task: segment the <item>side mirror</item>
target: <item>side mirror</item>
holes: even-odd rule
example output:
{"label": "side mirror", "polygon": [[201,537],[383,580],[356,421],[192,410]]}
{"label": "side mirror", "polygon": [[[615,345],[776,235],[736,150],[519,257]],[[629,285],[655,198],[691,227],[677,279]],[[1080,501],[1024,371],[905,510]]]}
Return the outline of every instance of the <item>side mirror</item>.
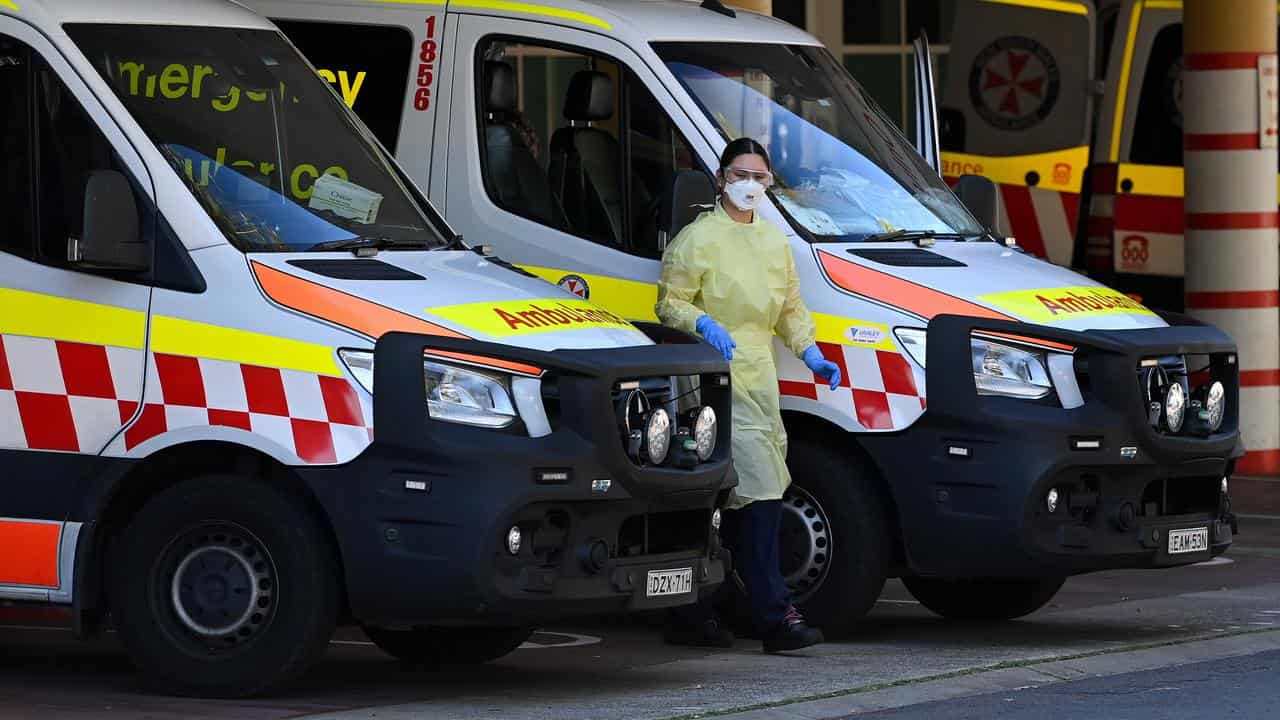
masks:
{"label": "side mirror", "polygon": [[108,170],[95,170],[90,175],[85,188],[82,237],[68,239],[68,262],[89,268],[128,271],[145,271],[149,266],[149,250],[140,233],[137,205],[129,180],[120,172]]}
{"label": "side mirror", "polygon": [[706,173],[696,170],[686,170],[676,173],[672,178],[669,189],[662,199],[659,218],[660,250],[665,250],[667,245],[682,229],[696,218],[698,214],[714,206],[716,195],[715,184]]}
{"label": "side mirror", "polygon": [[989,178],[981,176],[967,174],[960,177],[953,189],[957,196],[983,226],[1001,236],[1007,236],[1011,233],[1009,228],[1002,227],[1003,207],[999,186]]}

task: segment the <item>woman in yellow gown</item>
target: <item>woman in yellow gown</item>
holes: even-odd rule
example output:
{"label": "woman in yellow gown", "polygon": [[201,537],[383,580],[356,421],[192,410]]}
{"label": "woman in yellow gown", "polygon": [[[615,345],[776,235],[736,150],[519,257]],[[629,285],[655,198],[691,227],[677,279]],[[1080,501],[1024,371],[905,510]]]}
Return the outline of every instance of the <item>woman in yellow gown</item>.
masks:
{"label": "woman in yellow gown", "polygon": [[[730,359],[733,392],[732,453],[740,481],[722,525],[722,535],[745,587],[757,631],[762,635],[765,652],[795,650],[823,641],[821,631],[808,627],[792,604],[779,568],[778,539],[782,496],[791,479],[785,463],[787,440],[780,413],[780,399],[771,344],[775,335],[818,376],[828,379],[834,389],[841,382],[839,366],[825,359],[815,342],[815,324],[800,295],[799,282],[789,244],[783,232],[754,212],[774,180],[766,149],[748,137],[727,144],[717,177],[722,194],[714,210],[704,213],[680,232],[664,255],[656,313],[664,324],[702,337]],[[708,603],[691,613],[681,613],[666,635],[669,643],[724,645],[732,643],[732,635],[721,627]]]}

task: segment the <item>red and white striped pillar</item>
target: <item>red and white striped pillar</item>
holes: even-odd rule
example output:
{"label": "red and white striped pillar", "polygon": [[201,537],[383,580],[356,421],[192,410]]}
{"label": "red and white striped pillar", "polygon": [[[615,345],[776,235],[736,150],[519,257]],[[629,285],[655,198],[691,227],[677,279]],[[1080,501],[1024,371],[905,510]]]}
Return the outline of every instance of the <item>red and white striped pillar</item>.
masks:
{"label": "red and white striped pillar", "polygon": [[1185,171],[1186,305],[1190,314],[1227,331],[1238,343],[1241,375],[1241,425],[1248,454],[1236,468],[1241,474],[1280,474],[1280,253],[1277,205],[1276,65],[1277,33],[1275,0],[1186,0],[1184,7],[1184,66],[1183,87]]}

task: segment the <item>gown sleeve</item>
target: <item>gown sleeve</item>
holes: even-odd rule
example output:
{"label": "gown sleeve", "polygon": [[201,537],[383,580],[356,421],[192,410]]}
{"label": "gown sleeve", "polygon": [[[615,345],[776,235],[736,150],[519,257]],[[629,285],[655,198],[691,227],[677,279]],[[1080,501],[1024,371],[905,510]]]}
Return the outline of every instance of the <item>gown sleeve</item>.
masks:
{"label": "gown sleeve", "polygon": [[785,293],[780,314],[774,328],[775,333],[793,353],[799,356],[816,343],[816,326],[812,315],[804,303],[800,293],[799,279],[790,247],[783,248],[786,255],[786,274]]}
{"label": "gown sleeve", "polygon": [[655,313],[663,324],[696,336],[696,321],[707,312],[694,304],[700,293],[705,268],[698,257],[695,230],[692,225],[681,232],[664,253],[658,288],[658,298],[655,308]]}

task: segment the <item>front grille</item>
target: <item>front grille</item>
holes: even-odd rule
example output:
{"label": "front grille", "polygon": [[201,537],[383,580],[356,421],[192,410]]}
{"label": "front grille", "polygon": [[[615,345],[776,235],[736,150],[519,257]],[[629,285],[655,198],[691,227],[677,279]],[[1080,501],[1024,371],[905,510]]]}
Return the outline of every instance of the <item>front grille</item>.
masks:
{"label": "front grille", "polygon": [[[610,391],[612,421],[620,449],[639,467],[660,465],[668,469],[701,470],[704,464],[724,461],[728,454],[730,413],[730,378],[725,372],[704,375],[646,376],[615,381]],[[585,436],[591,436],[602,430],[603,419],[595,416],[585,417],[569,411],[568,394],[579,390],[572,378],[563,380],[550,373],[542,379],[543,406],[552,430],[570,426]],[[661,463],[651,463],[647,456],[647,444],[642,442],[639,453],[632,433],[645,430],[649,414],[659,407],[665,410],[670,420],[670,451]],[[694,439],[694,419],[703,406],[710,406],[715,412],[718,429],[714,451],[707,461],[699,461],[695,452],[684,449],[684,440]],[[590,392],[596,392],[596,387],[591,385]]]}
{"label": "front grille", "polygon": [[620,527],[617,542],[618,556],[623,558],[697,550],[704,550],[709,536],[710,528],[710,515],[708,511],[702,509],[634,515],[626,519]]}
{"label": "front grille", "polygon": [[[1204,394],[1213,382],[1222,382],[1225,387],[1233,376],[1235,356],[1231,354],[1207,355],[1203,354],[1146,357],[1141,360],[1136,371],[1143,411],[1153,429],[1164,435],[1205,436],[1211,433],[1198,422],[1198,414],[1204,405]],[[1180,385],[1185,398],[1186,410],[1182,427],[1176,432],[1170,429],[1164,405],[1167,391],[1171,384]],[[1236,408],[1227,402],[1220,431],[1231,430],[1235,425]]]}
{"label": "front grille", "polygon": [[639,378],[621,381],[614,386],[612,399],[618,424],[618,433],[624,448],[637,464],[649,464],[646,460],[636,457],[634,433],[638,430],[643,431],[648,414],[658,407],[664,409],[672,420],[672,449],[663,465],[672,465],[678,450],[682,429],[692,435],[692,414],[702,407],[702,376],[670,376]]}

